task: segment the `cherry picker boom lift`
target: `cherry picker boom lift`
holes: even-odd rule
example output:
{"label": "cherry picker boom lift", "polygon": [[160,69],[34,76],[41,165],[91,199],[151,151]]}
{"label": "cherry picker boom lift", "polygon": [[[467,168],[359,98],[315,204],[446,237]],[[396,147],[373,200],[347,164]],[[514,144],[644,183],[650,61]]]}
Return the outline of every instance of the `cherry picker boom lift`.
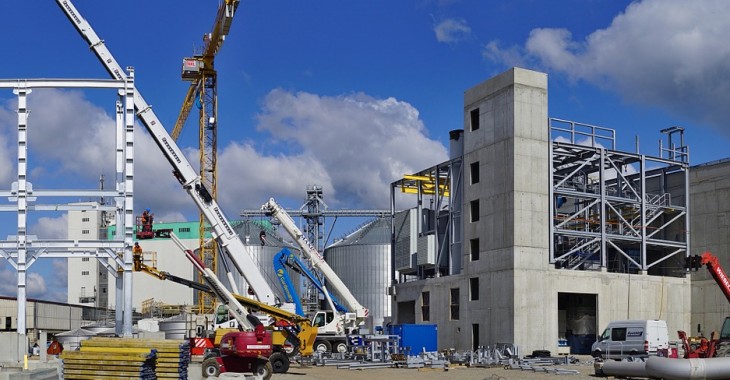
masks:
{"label": "cherry picker boom lift", "polygon": [[[146,273],[161,280],[168,280],[216,296],[225,310],[216,314],[225,316],[232,315],[242,329],[252,329],[250,312],[261,312],[274,319],[274,330],[272,336],[274,351],[269,358],[274,373],[287,373],[290,363],[289,357],[298,352],[303,357],[310,356],[313,352],[313,343],[316,338],[317,330],[307,318],[244,296],[228,292],[215,274],[200,261],[172,232],[169,237],[185,254],[188,259],[205,280],[205,284],[183,278],[144,264],[141,255],[134,255],[134,271]],[[216,330],[216,345],[221,338],[220,331]],[[208,347],[214,348],[213,341],[205,339]],[[216,321],[216,326],[228,321]]]}
{"label": "cherry picker boom lift", "polygon": [[[730,317],[726,317],[722,325],[719,337],[715,339],[715,332],[713,331],[709,340],[705,338],[700,338],[699,343],[695,346],[689,343],[687,335],[684,331],[678,331],[679,337],[683,344],[686,358],[730,357]],[[729,302],[730,302],[730,279],[720,264],[718,257],[708,251],[699,256],[695,255],[687,257],[686,268],[696,270],[701,266],[705,266],[712,276]]]}

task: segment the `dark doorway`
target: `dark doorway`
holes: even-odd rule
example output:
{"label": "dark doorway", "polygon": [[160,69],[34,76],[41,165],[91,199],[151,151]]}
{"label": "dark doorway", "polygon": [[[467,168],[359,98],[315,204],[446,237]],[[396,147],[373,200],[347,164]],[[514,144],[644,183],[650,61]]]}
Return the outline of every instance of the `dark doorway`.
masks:
{"label": "dark doorway", "polygon": [[480,344],[479,339],[479,324],[472,324],[472,349],[473,351],[477,350]]}
{"label": "dark doorway", "polygon": [[596,321],[597,311],[597,294],[575,293],[558,293],[558,334],[561,344],[564,348],[566,343],[570,348],[570,354],[590,354],[592,344],[596,341],[597,327]]}
{"label": "dark doorway", "polygon": [[398,324],[416,324],[415,311],[415,301],[408,301],[406,302],[398,302],[397,304],[398,308],[397,321]]}

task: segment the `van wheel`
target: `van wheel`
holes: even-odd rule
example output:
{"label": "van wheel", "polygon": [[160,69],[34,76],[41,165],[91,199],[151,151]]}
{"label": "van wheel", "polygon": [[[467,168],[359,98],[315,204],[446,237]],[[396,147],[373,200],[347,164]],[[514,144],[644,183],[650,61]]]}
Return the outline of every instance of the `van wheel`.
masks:
{"label": "van wheel", "polygon": [[594,352],[593,350],[592,356],[597,359],[603,359],[602,351],[596,350]]}

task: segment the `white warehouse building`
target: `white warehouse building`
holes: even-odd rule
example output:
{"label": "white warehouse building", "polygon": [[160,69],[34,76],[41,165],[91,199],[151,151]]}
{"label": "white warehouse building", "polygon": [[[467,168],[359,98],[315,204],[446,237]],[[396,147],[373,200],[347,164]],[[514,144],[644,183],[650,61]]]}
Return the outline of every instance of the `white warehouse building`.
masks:
{"label": "white warehouse building", "polygon": [[[109,271],[106,257],[97,258],[68,258],[68,303],[110,309],[115,309],[116,279]],[[135,272],[133,276],[132,301],[133,307],[137,312],[142,312],[153,303],[168,305],[195,305],[194,291],[188,287],[170,282],[166,282],[145,273]],[[143,249],[144,262],[158,269],[188,279],[193,279],[193,267],[180,250],[170,239],[157,238],[153,239],[138,240]],[[101,211],[68,211],[68,238],[82,240],[111,238],[115,232],[115,226],[107,226]],[[198,230],[198,222],[186,222],[182,223],[157,223],[154,228],[171,228],[186,246],[195,249],[199,243],[197,236]]]}

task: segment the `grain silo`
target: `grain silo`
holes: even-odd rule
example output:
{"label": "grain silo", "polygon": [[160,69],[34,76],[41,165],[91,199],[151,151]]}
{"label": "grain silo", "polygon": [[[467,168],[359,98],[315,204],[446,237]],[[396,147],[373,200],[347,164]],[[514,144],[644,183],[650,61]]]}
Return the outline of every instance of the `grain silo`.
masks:
{"label": "grain silo", "polygon": [[391,315],[390,298],[386,293],[387,288],[390,284],[390,220],[386,218],[379,218],[367,224],[348,236],[325,249],[324,257],[329,265],[362,305],[369,309],[372,320],[368,322],[371,329],[375,326],[382,326],[384,318]]}
{"label": "grain silo", "polygon": [[[285,246],[280,238],[268,221],[254,220],[244,220],[238,223],[234,223],[234,229],[243,243],[248,249],[260,272],[274,292],[277,297],[281,297],[282,292],[279,287],[273,265],[274,256]],[[242,275],[233,267],[230,268],[239,291],[242,295],[246,294],[248,288]],[[224,283],[228,283],[225,267],[220,262],[217,268],[217,275]],[[266,245],[261,245],[260,235],[262,232],[266,234]],[[294,278],[294,274],[289,274]],[[230,266],[230,260],[228,260]]]}

